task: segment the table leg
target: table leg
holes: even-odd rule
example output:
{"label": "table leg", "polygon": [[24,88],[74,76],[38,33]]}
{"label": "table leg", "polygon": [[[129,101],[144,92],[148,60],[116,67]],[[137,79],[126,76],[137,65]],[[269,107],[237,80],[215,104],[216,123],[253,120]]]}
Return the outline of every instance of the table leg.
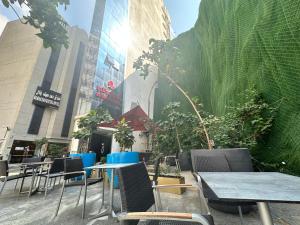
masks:
{"label": "table leg", "polygon": [[29,198],[31,196],[33,192],[33,188],[35,181],[36,172],[36,168],[33,168],[32,171],[32,178],[30,187],[28,195]]}
{"label": "table leg", "polygon": [[[89,220],[91,220],[105,216],[111,216],[112,214],[112,207],[110,207],[110,202],[108,207],[109,208],[107,208],[103,211],[101,212],[102,209],[104,205],[104,200],[105,192],[104,187],[105,189],[105,183],[103,179],[102,183],[103,182],[102,198],[102,200],[100,208],[99,213],[89,218]],[[110,195],[111,193],[111,187],[110,189]],[[104,172],[104,170],[101,171]]]}
{"label": "table leg", "polygon": [[111,173],[110,188],[110,195],[109,204],[109,208],[108,208],[110,215],[108,216],[112,216],[113,214],[113,203],[114,187],[114,169],[111,169]]}
{"label": "table leg", "polygon": [[273,225],[273,223],[269,207],[268,202],[257,202],[257,204],[261,220],[263,225]]}
{"label": "table leg", "polygon": [[[102,183],[103,181],[102,187],[103,185],[102,192],[102,200],[101,205],[99,210],[99,214],[100,213],[104,205],[104,201],[105,191],[105,181],[103,177]],[[102,175],[104,172],[104,170],[102,170]],[[101,177],[99,176],[98,176],[99,179]],[[99,169],[98,171],[100,171]],[[100,175],[100,173],[98,174]]]}

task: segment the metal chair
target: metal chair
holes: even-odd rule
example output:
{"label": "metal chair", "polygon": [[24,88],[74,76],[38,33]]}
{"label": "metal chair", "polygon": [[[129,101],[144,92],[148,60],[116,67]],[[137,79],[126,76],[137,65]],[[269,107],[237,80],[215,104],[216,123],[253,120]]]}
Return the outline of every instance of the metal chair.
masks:
{"label": "metal chair", "polygon": [[[23,178],[25,175],[24,173],[16,174],[18,175],[13,175],[9,176],[9,174],[8,161],[6,160],[2,160],[4,161],[0,161],[0,181],[3,182],[2,186],[0,190],[0,194],[1,194],[5,186],[7,181],[16,180],[18,181],[19,178]],[[17,183],[16,181],[15,188],[16,190],[17,184]]]}
{"label": "metal chair", "polygon": [[38,175],[38,176],[46,178],[45,179],[44,186],[45,194],[45,198],[46,198],[48,191],[49,185],[49,181],[51,181],[50,183],[50,187],[53,179],[54,179],[53,187],[53,189],[56,183],[56,180],[58,177],[61,178],[64,171],[64,161],[67,159],[63,158],[55,158],[53,161],[52,165],[49,166],[46,172],[43,173]]}
{"label": "metal chair", "polygon": [[[134,165],[118,169],[120,181],[119,179],[122,205],[122,213],[118,217],[122,224],[127,224],[134,225],[138,224],[142,220],[146,220],[146,224],[165,225],[194,225],[198,224],[207,225],[214,225],[213,219],[211,215],[202,215],[187,213],[158,212],[145,212],[148,210],[155,204],[156,205],[155,198],[152,185],[150,180],[144,163],[139,163]],[[155,189],[159,188],[159,184],[153,188]]]}
{"label": "metal chair", "polygon": [[[82,214],[82,218],[84,218],[85,214],[86,200],[87,190],[87,186],[94,184],[95,184],[102,181],[102,179],[88,179],[86,175],[86,170],[85,172],[82,161],[79,157],[79,159],[66,159],[64,162],[64,173],[60,174],[64,176],[64,179],[59,200],[55,214],[55,218],[58,214],[64,191],[65,188],[75,186],[79,186],[81,187],[76,205],[76,208],[78,205],[80,200],[81,194],[83,188],[83,186],[85,190],[84,193],[84,198]],[[66,183],[66,181],[69,181],[71,182]],[[70,181],[72,179],[75,181]]]}
{"label": "metal chair", "polygon": [[[200,172],[249,172],[253,171],[252,163],[248,149],[238,148],[234,149],[199,150],[192,150],[191,152],[192,164],[195,174],[194,176],[199,179],[201,178],[195,173]],[[248,202],[244,202],[222,201],[218,200],[215,195],[204,182],[202,182],[203,192],[204,196],[208,199],[208,205],[213,208],[220,211],[227,213],[240,214],[241,224],[243,224],[243,213],[249,213],[252,209],[253,203]]]}

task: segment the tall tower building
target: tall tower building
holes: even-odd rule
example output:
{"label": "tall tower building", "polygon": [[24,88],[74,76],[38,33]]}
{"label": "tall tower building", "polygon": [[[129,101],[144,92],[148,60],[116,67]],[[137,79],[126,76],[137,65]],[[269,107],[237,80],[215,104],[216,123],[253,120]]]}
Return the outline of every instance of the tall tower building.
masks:
{"label": "tall tower building", "polygon": [[117,117],[121,115],[123,111],[123,104],[124,80],[134,72],[133,63],[138,56],[142,54],[143,50],[147,50],[149,45],[149,38],[164,39],[170,39],[170,18],[162,0],[141,1],[139,0],[96,0],[88,47],[83,79],[80,92],[78,115],[82,115],[88,112],[91,108],[95,108],[101,105],[105,105],[109,110],[113,117]]}
{"label": "tall tower building", "polygon": [[148,50],[149,44],[149,39],[154,38],[154,39],[163,40],[171,39],[170,31],[171,29],[171,21],[167,10],[164,4],[163,0],[140,1],[136,0],[131,0],[129,6],[129,31],[130,31],[128,47],[125,78],[129,76],[134,73],[133,63],[144,51]]}

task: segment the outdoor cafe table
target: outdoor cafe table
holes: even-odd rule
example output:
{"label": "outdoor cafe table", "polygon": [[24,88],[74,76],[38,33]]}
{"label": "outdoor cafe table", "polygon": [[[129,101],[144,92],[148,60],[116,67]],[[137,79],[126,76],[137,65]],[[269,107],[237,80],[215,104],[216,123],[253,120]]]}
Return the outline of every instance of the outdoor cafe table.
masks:
{"label": "outdoor cafe table", "polygon": [[[114,211],[113,210],[113,202],[114,188],[114,180],[115,170],[121,168],[125,167],[136,164],[134,163],[119,163],[117,164],[102,164],[84,168],[87,169],[92,169],[105,170],[109,169],[111,170],[110,179],[110,187],[109,204],[107,209],[103,211],[104,212],[99,212],[96,216],[95,214],[92,218],[89,219],[93,219],[105,216],[114,217],[115,215]],[[103,182],[102,199],[102,203],[100,209],[101,210],[104,203],[104,184]]]}
{"label": "outdoor cafe table", "polygon": [[219,200],[256,202],[257,204],[261,220],[263,225],[273,225],[268,203],[270,202],[285,203],[300,203],[300,178],[293,176],[275,172],[199,172],[201,179],[214,193]]}
{"label": "outdoor cafe table", "polygon": [[[29,197],[34,193],[38,191],[38,187],[36,187],[33,191],[33,188],[36,176],[38,173],[42,173],[43,167],[44,165],[48,166],[52,164],[54,162],[52,161],[48,161],[44,162],[35,162],[21,163],[20,166],[24,171],[28,168],[31,168],[32,170],[32,176],[30,188],[28,192],[28,197]],[[40,180],[40,176],[39,179],[37,183],[39,187]],[[21,187],[22,187],[23,183],[22,182]],[[23,182],[24,180],[21,181]],[[25,192],[20,192],[23,193]]]}

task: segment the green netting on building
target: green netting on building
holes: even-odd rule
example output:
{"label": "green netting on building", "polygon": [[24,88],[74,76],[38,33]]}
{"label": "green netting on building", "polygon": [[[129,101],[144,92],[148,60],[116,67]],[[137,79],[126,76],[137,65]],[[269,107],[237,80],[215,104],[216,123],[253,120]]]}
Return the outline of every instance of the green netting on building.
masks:
{"label": "green netting on building", "polygon": [[[179,63],[187,71],[186,75],[177,76],[176,80],[193,96],[200,96],[206,110],[217,115],[225,114],[225,106],[244,101],[237,96],[249,87],[256,86],[270,104],[280,105],[271,134],[265,145],[256,153],[262,160],[272,162],[283,160],[288,162],[292,169],[300,174],[300,0],[295,0],[202,0],[198,20],[194,28],[176,38],[173,42],[181,51],[183,58]],[[156,94],[155,117],[160,118],[160,109],[170,101],[180,101],[185,105],[185,109],[189,110],[188,106],[178,92],[170,87],[165,81],[161,81]]]}

